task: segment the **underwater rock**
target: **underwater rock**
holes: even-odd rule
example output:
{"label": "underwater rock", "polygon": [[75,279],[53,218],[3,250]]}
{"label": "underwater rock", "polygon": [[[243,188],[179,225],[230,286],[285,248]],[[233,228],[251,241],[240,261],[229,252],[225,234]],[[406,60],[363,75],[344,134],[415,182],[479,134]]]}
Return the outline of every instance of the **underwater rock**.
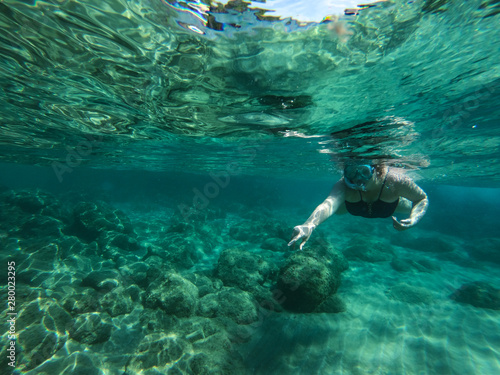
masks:
{"label": "underwater rock", "polygon": [[38,366],[46,360],[52,357],[59,349],[63,347],[66,342],[68,337],[65,333],[52,331],[48,329],[42,324],[33,324],[19,332],[18,339],[18,345],[20,345],[23,356],[21,361],[25,363],[25,367],[27,370],[32,369]]}
{"label": "underwater rock", "polygon": [[90,287],[100,292],[105,293],[113,289],[122,283],[122,278],[119,272],[113,269],[104,269],[97,271],[93,271],[86,276],[81,282],[81,286],[85,286]]}
{"label": "underwater rock", "polygon": [[105,342],[110,338],[113,327],[110,323],[111,319],[107,313],[95,313],[88,313],[80,314],[76,319],[72,327],[69,328],[69,334],[72,339],[83,344],[91,345]]}
{"label": "underwater rock", "polygon": [[471,258],[481,261],[485,261],[500,264],[500,238],[483,238],[472,242],[467,245],[465,249]]}
{"label": "underwater rock", "polygon": [[46,300],[42,297],[34,300],[26,304],[26,302],[22,308],[22,310],[17,317],[16,322],[16,330],[20,331],[29,326],[33,324],[41,323],[44,316],[43,301]]}
{"label": "underwater rock", "polygon": [[155,333],[145,336],[139,345],[135,354],[131,357],[131,361],[127,367],[131,372],[136,373],[146,371],[153,368],[159,370],[158,374],[167,373],[160,370],[164,367],[169,367],[173,364],[175,364],[182,360],[184,353],[188,352],[188,343],[183,339],[175,336],[168,332],[163,333]]}
{"label": "underwater rock", "polygon": [[[306,252],[302,251],[299,253],[307,253],[324,263],[330,269],[335,273],[339,274],[349,268],[348,262],[343,253],[333,248],[331,244],[321,239],[314,239],[307,244],[311,246]],[[295,254],[300,252],[296,252]]]}
{"label": "underwater rock", "polygon": [[129,251],[135,251],[140,249],[140,245],[135,237],[128,234],[112,232],[107,232],[100,236],[98,240],[99,245],[104,248],[118,248],[122,250]]}
{"label": "underwater rock", "polygon": [[272,237],[268,238],[262,243],[261,248],[264,249],[273,251],[278,252],[286,252],[288,249],[287,243],[284,239]]}
{"label": "underwater rock", "polygon": [[450,296],[451,299],[461,303],[468,304],[480,308],[485,308],[495,310],[500,310],[500,289],[497,289],[485,282],[478,282],[480,281],[464,284],[452,294]]}
{"label": "underwater rock", "polygon": [[138,262],[132,262],[134,263],[127,262],[124,266],[120,267],[120,271],[122,276],[126,279],[131,281],[139,286],[143,287],[147,287],[148,283],[148,270],[149,268],[146,262],[140,261]]}
{"label": "underwater rock", "polygon": [[99,303],[99,299],[102,295],[93,289],[87,289],[77,293],[65,297],[62,301],[62,305],[67,312],[74,316],[85,313],[98,312],[100,307]]}
{"label": "underwater rock", "polygon": [[30,252],[34,252],[38,247],[46,245],[49,241],[53,241],[62,236],[62,231],[66,225],[66,220],[58,202],[55,198],[45,193],[38,191],[10,191],[0,195],[0,231],[3,237],[15,236],[22,245],[23,250],[29,248]]}
{"label": "underwater rock", "polygon": [[32,371],[28,372],[30,374],[50,374],[73,375],[102,375],[104,374],[95,363],[100,363],[101,360],[99,359],[97,354],[93,353],[87,348],[86,348],[81,351],[76,351],[64,356],[55,355],[48,360],[43,362]]}
{"label": "underwater rock", "polygon": [[415,260],[415,265],[414,265],[417,270],[421,272],[429,272],[429,273],[437,271],[441,271],[441,268],[439,264],[430,260],[426,259],[419,259]]}
{"label": "underwater rock", "polygon": [[413,247],[409,247],[420,251],[441,253],[445,253],[454,251],[456,249],[452,243],[441,237],[419,237],[417,243]]}
{"label": "underwater rock", "polygon": [[[192,347],[193,358],[202,353],[207,356],[203,358],[202,363],[197,362],[197,368],[202,370],[201,374],[211,374],[215,373],[226,374],[234,374],[243,373],[241,366],[241,358],[235,351],[231,350],[231,338],[227,331],[226,325],[221,323],[219,319],[212,319],[201,317],[195,317],[182,320],[178,326],[173,330],[178,336],[185,337]],[[191,364],[192,358],[187,358],[191,369]]]}
{"label": "underwater rock", "polygon": [[[74,324],[73,318],[71,316],[59,303],[55,301],[51,301],[46,311],[43,321],[44,326],[54,331],[61,333],[65,333],[68,328]],[[49,319],[53,322],[49,324]]]}
{"label": "underwater rock", "polygon": [[283,306],[290,311],[299,312],[312,312],[322,304],[325,300],[336,292],[341,283],[340,274],[348,267],[347,262],[342,254],[329,246],[320,246],[311,244],[308,250],[293,253],[286,261],[279,273],[277,287],[283,294]]}
{"label": "underwater rock", "polygon": [[394,253],[392,249],[388,245],[383,243],[370,241],[364,238],[355,241],[351,241],[352,244],[343,251],[344,256],[349,260],[359,260],[372,263],[392,260]]}
{"label": "underwater rock", "polygon": [[183,233],[190,232],[194,231],[194,227],[192,223],[188,223],[181,218],[175,216],[172,220],[170,225],[167,230],[167,233]]}
{"label": "underwater rock", "polygon": [[209,317],[226,317],[230,318],[239,324],[249,324],[258,320],[258,315],[255,301],[251,294],[236,288],[229,287],[225,287],[217,293],[208,294],[201,298],[198,305],[198,315]]}
{"label": "underwater rock", "polygon": [[393,269],[399,272],[409,272],[413,270],[414,270],[413,264],[414,262],[410,259],[403,259],[395,257],[391,262],[390,264]]}
{"label": "underwater rock", "polygon": [[[216,207],[208,207],[202,210],[196,210],[192,209],[186,217],[182,216],[177,210],[175,215],[171,218],[170,225],[166,230],[166,233],[174,233],[201,236],[204,240],[208,239],[209,242],[218,241],[222,231],[225,227],[225,223],[223,219],[226,217],[227,210]],[[162,228],[165,223],[161,223]]]}
{"label": "underwater rock", "polygon": [[156,251],[153,251],[154,254],[181,268],[191,268],[204,254],[205,246],[201,240],[195,235],[187,236],[185,234],[173,233],[169,233],[158,243],[159,247]]}
{"label": "underwater rock", "polygon": [[17,234],[24,238],[37,237],[47,237],[56,238],[62,236],[62,230],[65,224],[61,221],[52,217],[39,215],[34,215],[24,223],[19,230]]}
{"label": "underwater rock", "polygon": [[206,276],[196,273],[191,273],[186,275],[185,274],[186,280],[187,279],[197,286],[199,293],[200,298],[208,294],[212,293],[216,293],[223,288],[223,284],[221,280],[217,279],[212,279]]}
{"label": "underwater rock", "polygon": [[259,243],[268,238],[280,238],[286,241],[290,237],[289,227],[282,223],[266,220],[245,220],[233,226],[229,229],[229,234],[234,240]]}
{"label": "underwater rock", "polygon": [[140,372],[146,374],[244,374],[242,359],[237,353],[231,350],[231,343],[224,326],[213,319],[198,317],[192,317],[181,321],[176,326],[165,332],[157,332],[146,335],[142,340],[127,367],[132,373]]}
{"label": "underwater rock", "polygon": [[[81,258],[78,265],[74,264],[77,270],[82,271],[90,272],[89,268],[91,265],[91,261],[87,257],[97,256],[99,253],[97,243],[93,242],[89,244],[81,241],[78,237],[66,235],[54,241],[59,247],[60,257],[65,264],[67,258],[73,258],[76,256],[81,257],[85,257],[86,261]],[[69,262],[73,262],[70,259]]]}
{"label": "underwater rock", "polygon": [[196,286],[188,280],[184,278],[180,275],[175,273],[171,273],[161,280],[155,281],[148,289],[144,298],[144,306],[151,308],[159,308],[168,313],[180,317],[187,317],[193,315],[197,306],[198,294],[198,290]]}
{"label": "underwater rock", "polygon": [[100,306],[102,310],[108,313],[111,317],[115,317],[121,315],[130,313],[134,309],[134,304],[131,297],[123,287],[120,286],[101,296],[99,299]]}
{"label": "underwater rock", "polygon": [[[16,348],[16,367],[24,368],[26,371],[35,368],[49,359],[59,350],[64,346],[68,338],[67,329],[73,326],[73,320],[69,314],[62,308],[54,298],[54,294],[51,292],[51,297],[47,297],[43,291],[32,291],[28,294],[24,293],[20,287],[16,291],[16,295],[23,303],[18,305],[19,312],[16,318],[16,331],[18,334]],[[3,348],[0,354],[4,354]]]}
{"label": "underwater rock", "polygon": [[146,284],[151,285],[154,281],[160,278],[164,275],[168,273],[175,272],[173,267],[170,263],[156,255],[147,255],[141,260],[147,266],[146,277],[147,275]]}
{"label": "underwater rock", "polygon": [[61,219],[64,217],[61,206],[58,200],[52,195],[38,189],[33,191],[27,190],[12,190],[1,194],[0,199],[4,203],[11,208],[18,208],[28,215],[37,214]]}
{"label": "underwater rock", "polygon": [[396,234],[391,237],[391,243],[398,246],[412,249],[425,252],[443,253],[450,252],[454,251],[455,249],[452,239],[448,237],[438,236],[438,235],[431,237],[432,236],[425,237],[405,232],[403,232]]}
{"label": "underwater rock", "polygon": [[[21,262],[18,262],[18,267],[20,270],[17,274],[17,281],[25,283],[32,286],[39,286],[54,274],[54,270],[58,268],[58,247],[54,244],[50,244],[37,249],[38,251],[31,253],[30,257]],[[25,251],[30,251],[31,249]]]}
{"label": "underwater rock", "polygon": [[285,296],[284,305],[287,309],[297,312],[311,312],[323,302],[329,296],[336,291],[340,283],[340,279],[330,272],[325,264],[312,257],[302,254],[290,257],[286,264],[282,269],[279,276],[278,285],[278,289],[282,290]]}
{"label": "underwater rock", "polygon": [[[231,238],[240,241],[245,242],[249,242],[258,243],[267,237],[269,237],[266,228],[263,228],[262,224],[257,221],[246,220],[231,226],[228,233]],[[264,232],[261,231],[264,230]]]}
{"label": "underwater rock", "polygon": [[[210,203],[210,207],[206,207],[197,209],[193,206],[185,206],[181,205],[182,209],[180,211],[181,214],[175,218],[179,222],[183,222],[194,226],[198,226],[203,223],[212,222],[221,219],[225,219],[227,211],[220,208]],[[194,196],[197,197],[197,195]]]}
{"label": "underwater rock", "polygon": [[[53,291],[62,289],[67,286],[71,286],[78,283],[78,279],[62,269],[59,259],[58,246],[52,243],[42,247],[36,252],[31,253],[29,257],[17,263],[19,271],[16,275],[18,283],[24,283],[33,287],[47,288]],[[16,255],[16,259],[21,258]],[[25,249],[27,252],[32,250]]]}
{"label": "underwater rock", "polygon": [[32,295],[25,298],[16,320],[16,328],[18,332],[24,331],[26,329],[37,324],[41,324],[48,330],[56,332],[60,335],[64,336],[68,327],[72,325],[73,319],[55,299],[42,295],[38,295],[38,297],[28,303],[29,299],[37,297],[36,295]]}
{"label": "underwater rock", "polygon": [[440,271],[441,267],[438,264],[426,259],[413,260],[411,259],[403,259],[395,257],[391,262],[391,267],[395,270],[399,272],[408,272],[412,271],[421,272],[431,273],[435,271]]}
{"label": "underwater rock", "polygon": [[407,303],[414,304],[431,304],[434,299],[433,294],[425,288],[421,287],[412,286],[405,283],[400,283],[390,288],[385,291],[386,295],[391,299],[396,300]]}
{"label": "underwater rock", "polygon": [[5,196],[4,200],[12,206],[16,206],[20,208],[25,212],[31,214],[39,214],[45,206],[45,199],[43,198],[48,198],[48,195],[38,191],[32,192],[23,190],[21,191],[10,191],[9,194]]}
{"label": "underwater rock", "polygon": [[142,297],[145,292],[139,286],[135,284],[132,284],[126,288],[126,292],[130,297],[133,302],[139,302],[139,304],[142,300]]}
{"label": "underwater rock", "polygon": [[336,313],[345,312],[347,308],[346,307],[345,303],[343,301],[339,296],[335,294],[330,296],[319,305],[314,311],[316,313]]}
{"label": "underwater rock", "polygon": [[270,279],[277,270],[276,266],[270,264],[260,256],[244,250],[232,248],[222,251],[219,257],[216,272],[216,276],[221,279],[225,286],[236,286],[243,290],[251,292],[260,285],[264,284],[266,280]]}
{"label": "underwater rock", "polygon": [[115,232],[132,235],[133,233],[133,228],[130,221],[126,215],[119,210],[114,209],[110,206],[102,202],[97,203],[83,202],[79,202],[75,207],[73,211],[73,224],[65,230],[67,234],[74,235],[88,243],[93,241],[97,241],[102,234],[110,231]]}
{"label": "underwater rock", "polygon": [[[104,373],[93,363],[91,355],[87,352],[75,352],[64,358],[61,364],[61,375],[103,375]],[[54,370],[46,373],[56,373]]]}
{"label": "underwater rock", "polygon": [[156,332],[168,332],[172,330],[174,326],[178,325],[179,318],[172,315],[170,315],[159,309],[151,309],[145,308],[140,314],[140,321],[139,323],[141,327],[144,327],[144,333],[148,334]]}

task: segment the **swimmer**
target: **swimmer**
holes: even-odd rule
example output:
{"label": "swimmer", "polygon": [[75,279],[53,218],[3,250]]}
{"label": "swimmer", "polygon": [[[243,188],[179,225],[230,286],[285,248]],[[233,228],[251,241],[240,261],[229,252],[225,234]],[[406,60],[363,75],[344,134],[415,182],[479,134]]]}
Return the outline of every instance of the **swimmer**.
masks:
{"label": "swimmer", "polygon": [[[314,211],[304,224],[295,226],[292,239],[287,246],[290,246],[298,242],[301,250],[311,235],[315,228],[333,214],[349,213],[353,215],[368,218],[385,218],[392,217],[394,228],[399,231],[409,229],[419,222],[426,212],[428,205],[428,199],[426,194],[410,177],[397,172],[382,164],[371,164],[359,162],[349,162],[344,169],[344,175],[333,187],[329,195]],[[396,213],[409,213],[409,218],[401,220],[392,215]]]}
{"label": "swimmer", "polygon": [[343,43],[347,42],[354,33],[349,29],[344,21],[342,21],[338,15],[330,15],[324,18],[323,22],[329,22],[327,28],[332,31],[338,36],[339,40]]}

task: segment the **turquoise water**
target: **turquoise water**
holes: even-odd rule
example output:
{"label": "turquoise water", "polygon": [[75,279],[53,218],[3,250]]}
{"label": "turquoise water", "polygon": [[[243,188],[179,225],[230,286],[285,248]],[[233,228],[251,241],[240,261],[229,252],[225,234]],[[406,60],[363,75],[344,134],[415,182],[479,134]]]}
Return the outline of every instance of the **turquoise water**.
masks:
{"label": "turquoise water", "polygon": [[[0,256],[3,269],[0,374],[458,374],[500,374],[500,295],[498,278],[500,239],[498,235],[500,43],[499,6],[497,1],[385,1],[358,8],[355,3],[259,2],[219,3],[160,1],[4,1],[0,3]],[[339,178],[344,161],[358,157],[384,163],[412,177],[428,193],[430,208],[420,223],[406,232],[395,232],[390,219],[368,219],[346,215],[332,217],[316,230],[302,253],[286,246],[295,225],[302,224]]]}

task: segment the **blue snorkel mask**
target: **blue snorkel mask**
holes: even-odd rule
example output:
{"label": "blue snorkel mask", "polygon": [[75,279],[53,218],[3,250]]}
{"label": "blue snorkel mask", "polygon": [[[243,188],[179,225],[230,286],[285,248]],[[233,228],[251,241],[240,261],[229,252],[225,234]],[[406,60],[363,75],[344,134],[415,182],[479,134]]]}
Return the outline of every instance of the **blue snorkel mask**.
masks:
{"label": "blue snorkel mask", "polygon": [[344,180],[347,186],[352,189],[357,190],[366,191],[366,184],[372,177],[375,170],[373,166],[366,164],[361,165],[349,165],[344,168]]}

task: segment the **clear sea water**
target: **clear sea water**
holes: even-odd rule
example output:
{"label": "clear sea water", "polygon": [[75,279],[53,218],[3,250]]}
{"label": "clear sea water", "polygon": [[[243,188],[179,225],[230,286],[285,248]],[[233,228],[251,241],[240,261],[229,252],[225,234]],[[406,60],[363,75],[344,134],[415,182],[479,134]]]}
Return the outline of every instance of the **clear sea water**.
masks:
{"label": "clear sea water", "polygon": [[[35,1],[0,1],[0,258],[3,277],[0,374],[393,374],[500,374],[500,242],[499,229],[500,85],[500,4],[497,0],[467,1],[381,1],[365,7],[349,1],[328,2],[286,1],[233,2],[138,0],[81,1],[65,0]],[[353,157],[382,162],[411,176],[427,193],[431,204],[421,223],[406,232],[395,232],[390,219],[368,219],[344,215],[330,218],[315,231],[306,249],[332,248],[345,254],[349,263],[335,296],[343,307],[336,311],[295,312],[277,306],[264,308],[262,295],[276,289],[278,275],[295,251],[285,246],[294,226],[303,223],[341,175],[342,164]],[[15,307],[10,299],[8,265],[15,262]],[[223,253],[238,256],[233,269],[223,269]],[[14,346],[14,362],[7,357]]]}

